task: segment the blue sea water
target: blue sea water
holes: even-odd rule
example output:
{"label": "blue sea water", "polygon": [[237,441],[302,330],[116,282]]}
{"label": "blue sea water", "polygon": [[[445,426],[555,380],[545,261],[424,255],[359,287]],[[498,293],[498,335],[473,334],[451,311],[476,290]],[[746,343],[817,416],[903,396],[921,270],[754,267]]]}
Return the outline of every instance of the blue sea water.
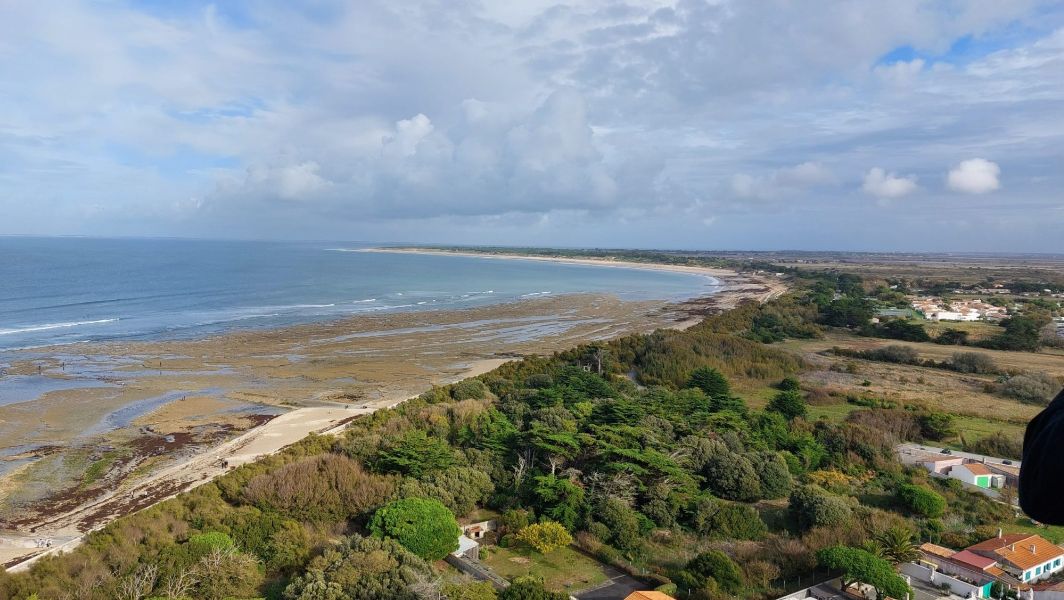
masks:
{"label": "blue sea water", "polygon": [[245,328],[269,328],[385,311],[451,309],[569,293],[611,293],[627,299],[681,299],[711,293],[718,283],[710,278],[690,274],[583,265],[469,257],[353,252],[361,246],[350,243],[0,237],[0,350],[89,341],[187,338]]}

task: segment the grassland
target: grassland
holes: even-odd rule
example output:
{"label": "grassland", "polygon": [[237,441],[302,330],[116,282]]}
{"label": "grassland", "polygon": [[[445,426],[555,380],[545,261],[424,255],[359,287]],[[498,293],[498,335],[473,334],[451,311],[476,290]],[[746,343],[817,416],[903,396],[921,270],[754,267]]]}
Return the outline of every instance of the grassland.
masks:
{"label": "grassland", "polygon": [[544,555],[525,547],[505,548],[496,546],[487,548],[487,556],[481,560],[500,575],[508,579],[529,575],[543,579],[545,586],[552,591],[563,592],[573,592],[591,587],[606,581],[607,577],[601,564],[570,547],[563,547]]}
{"label": "grassland", "polygon": [[[785,341],[777,346],[799,355],[812,367],[801,376],[804,388],[815,390],[809,412],[811,419],[823,418],[834,421],[843,420],[851,412],[862,407],[846,401],[848,397],[890,400],[900,405],[919,405],[954,415],[957,430],[965,439],[972,440],[1000,431],[1013,436],[1021,436],[1026,423],[1042,408],[1003,397],[992,390],[998,376],[966,374],[936,368],[880,362],[836,356],[830,350],[835,347],[853,350],[868,350],[890,345],[903,345],[915,349],[921,358],[939,362],[948,361],[956,352],[977,352],[989,355],[1001,369],[1014,372],[1042,371],[1064,379],[1064,352],[1052,349],[1036,353],[996,351],[976,348],[869,338],[840,331],[829,331],[822,339]],[[740,389],[752,407],[761,409],[775,391],[770,388]],[[973,331],[987,324],[967,324]]]}

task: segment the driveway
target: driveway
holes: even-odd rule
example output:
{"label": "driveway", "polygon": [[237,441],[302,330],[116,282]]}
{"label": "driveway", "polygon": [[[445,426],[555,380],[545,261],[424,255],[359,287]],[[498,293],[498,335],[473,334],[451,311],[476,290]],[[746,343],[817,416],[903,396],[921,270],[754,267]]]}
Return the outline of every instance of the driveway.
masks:
{"label": "driveway", "polygon": [[604,583],[573,595],[580,600],[624,600],[627,596],[636,591],[644,591],[652,588],[638,580],[613,567],[604,566],[603,570],[609,579]]}

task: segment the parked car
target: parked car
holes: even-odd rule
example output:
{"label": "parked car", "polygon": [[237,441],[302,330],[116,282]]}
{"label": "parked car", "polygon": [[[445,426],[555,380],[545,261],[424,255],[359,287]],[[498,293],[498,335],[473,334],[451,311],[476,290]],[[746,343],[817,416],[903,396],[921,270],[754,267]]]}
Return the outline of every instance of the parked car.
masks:
{"label": "parked car", "polygon": [[943,454],[951,455],[952,454],[952,450],[948,449],[942,449],[941,452]]}

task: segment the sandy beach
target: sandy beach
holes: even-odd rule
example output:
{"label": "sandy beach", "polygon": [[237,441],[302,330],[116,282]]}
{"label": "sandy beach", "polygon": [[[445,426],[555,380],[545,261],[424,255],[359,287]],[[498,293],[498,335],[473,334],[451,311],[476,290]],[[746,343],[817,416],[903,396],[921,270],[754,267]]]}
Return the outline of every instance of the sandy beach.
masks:
{"label": "sandy beach", "polygon": [[58,547],[118,517],[205,482],[237,465],[276,451],[314,432],[339,431],[348,420],[419,394],[432,386],[484,373],[515,357],[566,349],[579,343],[664,327],[688,327],[706,313],[727,308],[746,298],[764,300],[783,291],[781,283],[714,269],[587,260],[589,264],[686,271],[713,277],[723,284],[716,294],[676,305],[663,301],[623,301],[608,295],[579,294],[551,296],[465,309],[375,314],[269,330],[240,331],[194,340],[114,342],[39,349],[9,358],[6,378],[44,391],[31,399],[0,404],[0,557],[7,565],[43,551],[33,544],[43,538]]}

